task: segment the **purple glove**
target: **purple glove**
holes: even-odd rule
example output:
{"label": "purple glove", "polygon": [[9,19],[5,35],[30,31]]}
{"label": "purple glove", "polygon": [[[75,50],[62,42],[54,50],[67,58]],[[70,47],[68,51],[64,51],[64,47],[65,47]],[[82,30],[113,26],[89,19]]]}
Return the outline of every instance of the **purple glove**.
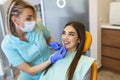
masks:
{"label": "purple glove", "polygon": [[53,63],[60,59],[64,58],[67,53],[67,49],[65,47],[61,47],[61,49],[57,51],[52,55],[50,57],[51,62]]}
{"label": "purple glove", "polygon": [[61,44],[57,42],[53,41],[54,42],[50,42],[49,45],[51,47],[56,50],[59,50],[61,48]]}

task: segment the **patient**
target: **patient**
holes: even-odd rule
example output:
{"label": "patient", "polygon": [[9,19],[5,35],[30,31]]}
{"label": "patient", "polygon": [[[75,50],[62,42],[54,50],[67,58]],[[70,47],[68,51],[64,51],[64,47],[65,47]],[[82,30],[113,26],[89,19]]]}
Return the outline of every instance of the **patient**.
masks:
{"label": "patient", "polygon": [[73,22],[75,21],[71,22],[70,22],[65,25],[62,35],[61,40],[62,38],[62,43],[67,49],[68,50],[67,53],[66,57],[58,61],[49,68],[47,72],[42,74],[39,80],[90,80],[90,68],[95,59],[92,58],[84,55],[83,51],[85,42],[85,27],[82,23],[78,22]]}

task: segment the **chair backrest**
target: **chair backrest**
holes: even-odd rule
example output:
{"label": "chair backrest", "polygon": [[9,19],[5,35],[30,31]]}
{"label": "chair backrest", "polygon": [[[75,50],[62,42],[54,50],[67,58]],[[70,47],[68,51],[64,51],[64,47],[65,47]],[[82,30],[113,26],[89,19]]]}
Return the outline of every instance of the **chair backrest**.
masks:
{"label": "chair backrest", "polygon": [[[86,34],[85,45],[83,51],[84,52],[85,52],[89,49],[92,42],[92,37],[90,33],[91,32],[86,31],[85,34]],[[93,62],[92,66],[91,67],[91,75],[90,80],[97,80],[97,66],[96,62]]]}
{"label": "chair backrest", "polygon": [[84,47],[83,52],[85,52],[89,49],[92,42],[92,37],[90,33],[91,32],[86,31],[85,34],[86,35],[85,39],[85,43]]}

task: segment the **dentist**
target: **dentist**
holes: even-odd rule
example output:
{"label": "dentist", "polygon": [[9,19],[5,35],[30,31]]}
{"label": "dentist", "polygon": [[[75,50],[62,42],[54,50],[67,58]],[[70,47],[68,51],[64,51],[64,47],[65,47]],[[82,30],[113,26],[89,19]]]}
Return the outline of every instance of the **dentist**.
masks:
{"label": "dentist", "polygon": [[[11,64],[15,67],[17,67],[20,71],[20,75],[18,79],[19,80],[38,80],[43,70],[51,64],[55,63],[56,61],[65,57],[66,53],[66,48],[62,46],[56,42],[54,42],[48,30],[44,27],[40,21],[38,22],[36,19],[36,12],[33,6],[29,3],[24,0],[12,0],[11,4],[8,10],[7,18],[7,22],[6,22],[9,33],[5,36],[1,44],[1,47],[6,56]],[[51,53],[51,52],[48,46],[48,45],[54,49],[57,50],[52,56]]]}

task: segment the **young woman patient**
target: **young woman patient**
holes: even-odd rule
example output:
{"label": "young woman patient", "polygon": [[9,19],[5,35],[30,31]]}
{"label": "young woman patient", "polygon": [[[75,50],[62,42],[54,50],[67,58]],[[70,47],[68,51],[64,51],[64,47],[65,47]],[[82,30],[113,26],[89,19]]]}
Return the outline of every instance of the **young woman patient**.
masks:
{"label": "young woman patient", "polygon": [[79,22],[73,22],[75,21],[71,22],[70,22],[65,25],[62,35],[61,40],[62,38],[62,43],[67,49],[67,53],[66,57],[65,57],[62,59],[58,61],[49,68],[48,71],[43,72],[43,73],[40,78],[39,80],[90,80],[90,68],[92,64],[92,63],[96,60],[92,58],[84,55],[83,50],[85,42],[85,28],[83,24]]}

